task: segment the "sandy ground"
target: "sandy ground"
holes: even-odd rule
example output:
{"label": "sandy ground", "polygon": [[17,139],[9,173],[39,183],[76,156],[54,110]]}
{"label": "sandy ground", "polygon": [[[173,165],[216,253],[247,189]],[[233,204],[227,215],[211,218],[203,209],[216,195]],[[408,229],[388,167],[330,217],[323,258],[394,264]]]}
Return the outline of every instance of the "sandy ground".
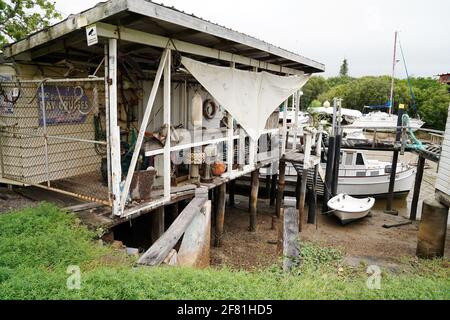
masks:
{"label": "sandy ground", "polygon": [[[323,215],[318,211],[317,225],[304,224],[304,228],[300,235],[300,240],[341,249],[345,253],[347,264],[358,264],[362,261],[369,263],[374,263],[394,269],[399,265],[404,257],[414,257],[417,243],[418,221],[410,225],[387,229],[381,225],[405,221],[406,219],[400,216],[394,216],[386,214],[377,209],[372,211],[371,216],[343,227],[334,216]],[[218,248],[212,248],[211,257],[213,266],[229,266],[234,268],[250,270],[261,267],[270,266],[278,262],[276,246],[272,242],[277,239],[277,231],[271,229],[272,216],[275,208],[269,206],[268,200],[259,200],[258,207],[257,232],[252,233],[247,230],[249,222],[248,207],[248,197],[236,196],[236,208],[227,207],[225,217],[224,234],[222,240],[222,246]],[[450,258],[450,239],[446,241],[446,257]]]}
{"label": "sandy ground", "polygon": [[[393,206],[399,211],[399,216],[387,215],[383,211],[386,205],[385,200],[377,200],[371,216],[343,227],[335,217],[322,215],[319,209],[317,213],[318,218],[316,226],[304,224],[304,229],[300,236],[301,241],[314,242],[322,245],[340,248],[346,254],[346,261],[350,264],[357,264],[362,260],[368,263],[374,263],[394,268],[401,262],[402,257],[414,257],[417,243],[418,222],[409,225],[388,229],[384,229],[381,225],[405,221],[409,214],[412,192],[405,199],[395,199]],[[221,266],[225,265],[230,267],[249,270],[276,264],[279,260],[276,247],[277,231],[272,229],[272,217],[274,213],[274,207],[270,207],[267,199],[259,199],[258,206],[257,231],[252,233],[248,231],[249,220],[248,207],[248,196],[236,196],[236,206],[232,208],[226,207],[224,231],[221,248],[211,248],[211,261],[213,266]],[[39,201],[45,200],[56,204],[62,207],[77,204],[76,200],[58,195],[52,195],[39,189],[27,188],[15,188],[19,193],[0,187],[0,213],[35,205]],[[421,206],[420,202],[427,197],[433,196],[436,171],[436,165],[429,162],[429,168],[425,170],[418,210],[418,217],[420,217]],[[416,163],[416,156],[407,154],[400,159],[405,162]],[[389,162],[390,155],[385,153],[370,155]],[[446,251],[447,258],[450,258],[450,240],[447,236]]]}

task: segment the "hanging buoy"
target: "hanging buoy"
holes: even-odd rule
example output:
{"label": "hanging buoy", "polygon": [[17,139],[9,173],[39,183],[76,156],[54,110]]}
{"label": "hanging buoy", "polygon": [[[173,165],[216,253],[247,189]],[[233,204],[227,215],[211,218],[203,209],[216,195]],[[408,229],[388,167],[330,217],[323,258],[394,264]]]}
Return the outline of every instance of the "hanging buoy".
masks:
{"label": "hanging buoy", "polygon": [[192,101],[192,108],[191,115],[192,123],[194,127],[202,127],[203,107],[203,101],[201,96],[198,92],[193,96]]}

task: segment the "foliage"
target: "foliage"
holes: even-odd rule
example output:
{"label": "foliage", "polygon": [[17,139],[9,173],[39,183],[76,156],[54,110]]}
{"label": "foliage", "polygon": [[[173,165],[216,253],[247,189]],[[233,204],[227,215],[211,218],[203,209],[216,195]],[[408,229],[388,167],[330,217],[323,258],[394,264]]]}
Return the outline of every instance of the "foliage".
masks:
{"label": "foliage", "polygon": [[[94,234],[79,224],[74,216],[60,211],[52,205],[44,204],[36,208],[13,213],[0,215],[0,299],[271,299],[449,299],[450,285],[450,270],[443,260],[425,261],[407,261],[410,270],[401,271],[399,275],[383,274],[380,290],[369,290],[366,285],[367,277],[364,266],[360,268],[352,268],[341,265],[342,255],[338,250],[320,247],[314,244],[302,244],[303,265],[289,274],[282,273],[278,267],[252,272],[210,268],[205,270],[166,267],[154,268],[133,268],[134,261],[123,253],[98,244],[91,240]],[[81,290],[67,290],[66,285],[67,278],[66,269],[69,264],[80,265],[81,273]]]}
{"label": "foliage", "polygon": [[319,95],[321,93],[326,91],[330,88],[327,81],[324,77],[320,76],[314,76],[310,78],[310,79],[302,89],[303,95],[301,98],[301,110],[305,110],[311,105],[312,101],[316,99]]}
{"label": "foliage", "polygon": [[347,77],[348,75],[348,63],[347,59],[344,59],[340,68],[340,69],[339,73],[340,77]]}
{"label": "foliage", "polygon": [[53,19],[61,18],[61,15],[55,10],[55,3],[47,0],[0,0],[0,49],[11,40],[18,40],[37,30],[47,27]]}
{"label": "foliage", "polygon": [[[315,107],[327,100],[332,101],[334,97],[339,97],[343,99],[343,107],[363,111],[364,106],[384,105],[389,100],[391,81],[390,76],[368,76],[359,78],[343,77],[335,77],[326,79],[320,76],[313,76],[303,89],[305,93],[302,105],[303,110],[309,107]],[[450,101],[450,94],[448,94],[448,87],[431,78],[419,78],[410,78],[415,98],[417,112],[413,105],[407,82],[407,80],[394,79],[394,111],[398,107],[398,103],[402,103],[408,106],[408,111],[411,116],[419,115],[425,122],[425,127],[431,128],[439,130],[444,130]],[[311,104],[314,100],[314,106]]]}

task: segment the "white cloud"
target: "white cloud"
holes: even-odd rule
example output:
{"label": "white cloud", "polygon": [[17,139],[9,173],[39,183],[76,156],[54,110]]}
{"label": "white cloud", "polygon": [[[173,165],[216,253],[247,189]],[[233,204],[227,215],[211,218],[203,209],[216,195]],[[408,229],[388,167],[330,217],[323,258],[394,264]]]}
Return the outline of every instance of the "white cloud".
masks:
{"label": "white cloud", "polygon": [[[450,1],[446,0],[367,0],[363,1],[357,0],[254,0],[250,1],[236,0],[221,1],[201,0],[164,0],[164,4],[177,8],[258,38],[326,64],[326,75],[332,76],[338,73],[340,63],[345,56],[349,62],[350,74],[354,76],[388,74],[392,57],[393,34],[396,29],[402,30],[402,40],[410,72],[415,75],[430,76],[444,72],[450,72],[450,26],[447,21],[450,10]],[[66,14],[77,13],[95,5],[97,0],[80,0],[76,1],[56,0],[57,9]]]}

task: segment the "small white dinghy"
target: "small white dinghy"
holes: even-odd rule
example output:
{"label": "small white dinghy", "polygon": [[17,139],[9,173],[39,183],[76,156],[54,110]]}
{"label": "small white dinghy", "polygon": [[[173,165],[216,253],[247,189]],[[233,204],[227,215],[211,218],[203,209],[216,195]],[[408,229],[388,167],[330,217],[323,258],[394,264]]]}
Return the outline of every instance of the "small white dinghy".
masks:
{"label": "small white dinghy", "polygon": [[355,220],[363,218],[368,215],[375,203],[375,199],[371,197],[360,199],[352,197],[346,194],[339,194],[328,201],[327,206],[332,210],[334,215],[339,218],[342,224],[346,224]]}

